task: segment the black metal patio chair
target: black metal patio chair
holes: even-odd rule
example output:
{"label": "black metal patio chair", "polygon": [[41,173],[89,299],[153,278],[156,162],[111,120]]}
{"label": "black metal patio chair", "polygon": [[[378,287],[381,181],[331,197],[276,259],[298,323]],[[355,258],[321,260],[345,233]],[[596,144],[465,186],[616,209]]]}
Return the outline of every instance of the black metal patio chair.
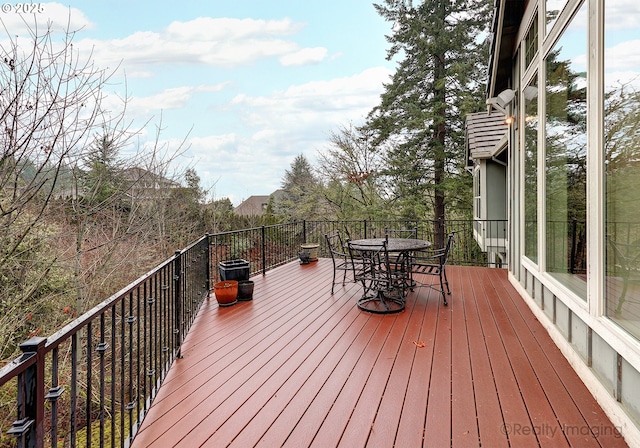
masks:
{"label": "black metal patio chair", "polygon": [[[390,260],[390,268],[408,272],[408,286],[411,287],[415,286],[412,276],[411,269],[411,261],[413,257],[413,252],[389,252]],[[417,228],[405,229],[391,229],[385,227],[385,238],[417,238],[418,230]]]}
{"label": "black metal patio chair", "polygon": [[421,274],[435,276],[439,277],[439,289],[435,287],[432,282],[427,285],[440,292],[442,296],[445,306],[448,305],[446,295],[451,295],[448,280],[446,274],[446,266],[450,251],[451,251],[455,237],[455,232],[451,232],[448,236],[445,245],[441,248],[422,252],[416,252],[411,259],[411,265],[412,281],[415,281],[415,274]]}
{"label": "black metal patio chair", "polygon": [[347,272],[353,270],[352,262],[347,252],[346,247],[338,230],[325,234],[325,237],[333,265],[333,277],[331,289],[331,294],[334,295],[334,287],[336,283],[336,274],[339,270],[343,272],[342,286],[346,284]]}

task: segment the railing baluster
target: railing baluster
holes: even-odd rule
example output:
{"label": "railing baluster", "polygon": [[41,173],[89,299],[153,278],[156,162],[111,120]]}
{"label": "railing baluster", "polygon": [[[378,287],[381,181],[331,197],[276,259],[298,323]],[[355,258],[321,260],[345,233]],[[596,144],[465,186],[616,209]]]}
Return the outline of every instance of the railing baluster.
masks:
{"label": "railing baluster", "polygon": [[93,354],[92,345],[92,322],[89,322],[86,327],[86,380],[85,417],[86,439],[86,447],[91,448],[91,432],[92,422],[91,415],[92,389],[92,358]]}
{"label": "railing baluster", "polygon": [[181,251],[175,251],[174,276],[173,278],[174,282],[174,299],[175,325],[174,329],[175,335],[175,348],[177,351],[177,358],[182,358],[180,349],[182,341],[182,309],[181,278],[182,274],[181,259]]}
{"label": "railing baluster", "polygon": [[125,410],[125,376],[126,366],[125,362],[126,346],[125,312],[126,314],[125,300],[121,300],[121,315],[119,320],[120,328],[120,354],[119,358],[120,364],[119,366],[120,370],[120,399],[118,411],[120,420],[120,446],[124,446],[125,434],[126,436],[125,427],[125,421],[126,417]]}
{"label": "railing baluster", "polygon": [[70,429],[71,445],[73,447],[77,446],[77,441],[76,437],[77,433],[77,405],[78,393],[77,389],[78,379],[77,377],[78,373],[77,363],[78,363],[77,357],[78,349],[78,336],[75,332],[71,337],[71,364],[70,393],[71,410],[70,421],[71,425]]}
{"label": "railing baluster", "polygon": [[58,363],[59,359],[59,349],[57,347],[53,349],[51,358],[51,387],[48,393],[44,398],[49,400],[51,404],[51,444],[52,448],[57,447],[58,431],[58,400],[64,391],[64,387],[58,385],[59,379]]}
{"label": "railing baluster", "polygon": [[111,405],[110,409],[111,413],[111,444],[112,448],[116,446],[116,409],[116,372],[117,356],[116,352],[117,330],[117,312],[116,305],[110,306],[111,316],[111,329],[110,333],[111,349],[111,386],[110,391]]}

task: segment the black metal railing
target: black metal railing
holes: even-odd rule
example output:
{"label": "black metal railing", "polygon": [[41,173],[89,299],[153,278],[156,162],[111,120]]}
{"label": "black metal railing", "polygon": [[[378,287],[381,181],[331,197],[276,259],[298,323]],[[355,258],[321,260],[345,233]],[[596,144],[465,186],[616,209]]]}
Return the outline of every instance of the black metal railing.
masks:
{"label": "black metal railing", "polygon": [[17,447],[70,446],[127,446],[134,436],[173,361],[180,356],[181,343],[208,292],[208,268],[209,262],[208,239],[204,237],[186,249],[176,252],[174,256],[47,338],[34,337],[20,346],[24,355],[0,369],[0,386],[17,389],[14,410],[16,418],[8,432],[17,438]]}
{"label": "black metal railing", "polygon": [[[387,221],[302,221],[207,235],[164,262],[154,269],[47,338],[33,338],[20,345],[24,355],[0,369],[0,396],[16,398],[2,400],[5,407],[10,400],[10,413],[17,417],[1,433],[14,435],[18,447],[97,446],[121,447],[130,445],[173,361],[180,356],[181,343],[214,282],[220,279],[218,267],[221,261],[241,259],[249,262],[251,276],[297,259],[302,243],[318,243],[320,256],[329,256],[323,235],[339,228],[350,239],[384,235],[385,228],[417,230],[418,237],[435,242],[450,231],[456,231],[456,243],[450,258],[452,264],[487,265],[486,256],[475,241],[478,221],[461,221],[423,222]],[[505,221],[484,222],[486,228],[497,229],[506,234]]]}

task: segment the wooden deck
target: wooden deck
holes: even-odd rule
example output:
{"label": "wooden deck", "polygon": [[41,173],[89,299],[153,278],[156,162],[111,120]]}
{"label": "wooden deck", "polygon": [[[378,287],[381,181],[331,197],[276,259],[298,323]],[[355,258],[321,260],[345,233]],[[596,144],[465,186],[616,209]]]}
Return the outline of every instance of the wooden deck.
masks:
{"label": "wooden deck", "polygon": [[356,284],[337,285],[335,295],[330,295],[331,261],[325,258],[309,265],[292,263],[255,278],[254,300],[219,309],[214,298],[204,304],[183,346],[183,359],[176,360],[134,441],[133,447],[308,447],[423,447],[534,447],[616,447],[627,445],[508,281],[506,270],[449,266],[452,294],[449,307],[442,306],[439,294],[425,286],[408,295],[406,311],[393,315],[373,315],[359,310],[355,304],[360,291]]}

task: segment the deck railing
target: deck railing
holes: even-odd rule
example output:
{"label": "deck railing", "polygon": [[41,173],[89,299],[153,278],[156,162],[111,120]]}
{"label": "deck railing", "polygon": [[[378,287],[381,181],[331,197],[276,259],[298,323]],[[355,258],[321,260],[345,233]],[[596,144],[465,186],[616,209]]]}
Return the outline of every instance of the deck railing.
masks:
{"label": "deck railing", "polygon": [[[251,276],[298,258],[301,243],[318,243],[320,256],[328,255],[323,234],[339,228],[350,239],[383,235],[386,228],[417,229],[419,238],[435,241],[451,231],[457,231],[456,244],[450,259],[453,264],[487,265],[486,257],[474,241],[474,221],[413,222],[397,221],[300,221],[291,223],[206,235],[123,289],[47,338],[35,337],[21,344],[22,356],[0,369],[0,396],[6,408],[6,397],[15,397],[10,404],[15,421],[2,424],[2,433],[14,436],[18,447],[96,446],[127,447],[133,440],[173,361],[180,356],[181,343],[214,282],[219,279],[219,262],[232,259],[249,261]],[[503,221],[485,222],[488,228],[507,229]]]}

